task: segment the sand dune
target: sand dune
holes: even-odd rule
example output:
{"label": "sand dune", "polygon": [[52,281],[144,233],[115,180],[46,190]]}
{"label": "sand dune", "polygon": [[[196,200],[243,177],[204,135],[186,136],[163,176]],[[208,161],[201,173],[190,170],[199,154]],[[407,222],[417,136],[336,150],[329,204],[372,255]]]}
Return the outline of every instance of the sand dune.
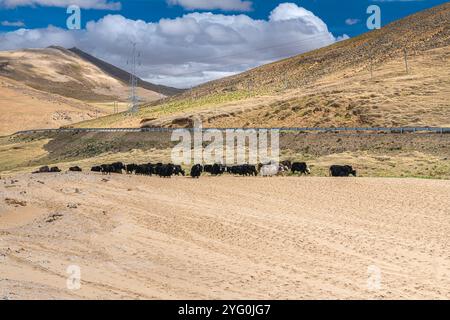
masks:
{"label": "sand dune", "polygon": [[[450,237],[450,181],[399,179],[262,178],[205,177],[198,181],[187,178],[164,179],[129,176],[83,174],[20,175],[0,181],[0,299],[70,298],[215,299],[270,299],[337,298],[341,299],[402,298],[450,298],[450,255],[448,250]],[[81,290],[73,291],[66,289],[67,268],[70,264],[81,267]],[[380,272],[379,291],[367,285],[374,271]]]}

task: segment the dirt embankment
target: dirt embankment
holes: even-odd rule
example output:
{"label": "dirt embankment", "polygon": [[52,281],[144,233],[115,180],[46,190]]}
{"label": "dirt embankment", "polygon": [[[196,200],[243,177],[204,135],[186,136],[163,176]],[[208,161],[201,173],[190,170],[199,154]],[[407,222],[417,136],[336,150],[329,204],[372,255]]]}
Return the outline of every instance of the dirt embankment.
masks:
{"label": "dirt embankment", "polygon": [[[446,181],[407,179],[253,178],[224,177],[195,180],[187,178],[164,179],[129,176],[105,176],[89,174],[50,174],[41,176],[19,175],[0,182],[0,296],[5,299],[68,298],[223,299],[311,299],[328,298],[351,299],[450,299],[449,213],[450,201],[450,183]],[[81,290],[67,290],[68,266],[78,266],[81,271]]]}

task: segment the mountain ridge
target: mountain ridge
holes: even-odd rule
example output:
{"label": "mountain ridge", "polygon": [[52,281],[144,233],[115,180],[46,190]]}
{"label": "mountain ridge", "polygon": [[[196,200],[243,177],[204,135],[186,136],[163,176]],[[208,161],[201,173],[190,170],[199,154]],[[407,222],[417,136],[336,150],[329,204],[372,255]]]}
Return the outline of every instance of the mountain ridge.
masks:
{"label": "mountain ridge", "polygon": [[[74,47],[67,50],[73,53],[87,61],[94,64],[103,71],[113,77],[125,83],[128,83],[131,74],[128,72],[94,56],[80,49]],[[157,92],[166,96],[171,96],[182,92],[185,90],[166,86],[153,84],[142,79],[138,78],[138,86],[151,91]]]}

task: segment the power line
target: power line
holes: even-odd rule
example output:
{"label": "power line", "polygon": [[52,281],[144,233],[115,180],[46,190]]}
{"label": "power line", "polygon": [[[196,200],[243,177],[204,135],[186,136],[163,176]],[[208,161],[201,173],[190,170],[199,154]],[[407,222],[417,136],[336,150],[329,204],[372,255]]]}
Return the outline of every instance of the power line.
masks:
{"label": "power line", "polygon": [[[193,58],[196,59],[201,60],[201,63],[205,62],[209,62],[217,60],[220,60],[232,57],[239,56],[263,50],[271,49],[281,47],[287,46],[295,44],[296,45],[300,45],[308,42],[314,40],[324,40],[329,39],[329,33],[325,32],[321,32],[320,34],[308,37],[294,41],[286,42],[264,47],[255,48],[251,50],[243,51],[227,55],[210,57],[208,56],[200,56]],[[148,71],[156,71],[162,69],[159,67],[148,69]]]}
{"label": "power line", "polygon": [[[232,57],[239,56],[263,50],[271,49],[281,47],[293,45],[301,45],[309,42],[315,40],[326,40],[328,37],[328,33],[320,33],[322,34],[313,36],[299,40],[270,46],[255,48],[251,50],[239,52],[227,55],[210,57],[206,56],[199,56],[194,58],[201,60],[201,63],[206,62],[212,62],[216,60],[220,60]],[[146,70],[150,71],[157,71],[162,69],[160,66],[155,68],[150,68]]]}
{"label": "power line", "polygon": [[316,40],[321,38],[325,39],[325,36],[327,36],[327,39],[330,34],[326,32],[321,32],[320,34],[305,38],[294,41],[290,41],[285,43],[268,46],[265,47],[255,48],[251,50],[245,51],[240,52],[228,55],[220,56],[213,57],[208,59],[207,57],[202,59],[208,61],[215,60],[233,57],[235,56],[239,56],[245,54],[252,53],[256,51],[265,50],[281,47],[286,46],[293,44],[302,44],[307,41]]}
{"label": "power line", "polygon": [[[280,47],[278,46],[272,46],[270,47],[261,48],[241,53],[224,56],[211,58],[209,61],[214,60],[230,57],[261,50],[269,48]],[[217,71],[215,70],[199,70],[193,71],[182,73],[178,73],[169,76],[173,77],[178,77],[183,76],[194,75],[200,72]],[[291,55],[284,55],[271,57],[270,60],[275,61],[282,58],[286,59],[300,54],[301,53],[294,53]],[[308,39],[303,39],[300,41],[298,41],[296,45],[302,45],[317,39],[317,37],[312,37]],[[230,64],[222,65],[221,68],[228,67],[241,66],[246,63],[234,63],[236,64]],[[158,71],[164,69],[160,67],[158,68],[149,69],[150,72]],[[285,44],[281,46],[286,46],[290,44]],[[258,65],[251,67],[252,68],[257,67]],[[326,38],[322,36],[318,38],[320,39],[321,37]],[[207,61],[208,59],[204,60]]]}

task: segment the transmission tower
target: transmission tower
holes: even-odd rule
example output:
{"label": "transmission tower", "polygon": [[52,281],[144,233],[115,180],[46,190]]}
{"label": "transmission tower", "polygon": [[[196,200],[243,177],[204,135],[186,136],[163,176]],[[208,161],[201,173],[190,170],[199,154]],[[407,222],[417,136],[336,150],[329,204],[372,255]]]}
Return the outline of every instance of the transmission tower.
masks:
{"label": "transmission tower", "polygon": [[136,43],[132,43],[133,48],[130,60],[126,63],[129,65],[130,79],[130,85],[129,108],[129,113],[135,113],[139,111],[139,97],[137,93],[138,78],[136,77],[137,65],[141,63],[139,62],[140,54],[136,50]]}

